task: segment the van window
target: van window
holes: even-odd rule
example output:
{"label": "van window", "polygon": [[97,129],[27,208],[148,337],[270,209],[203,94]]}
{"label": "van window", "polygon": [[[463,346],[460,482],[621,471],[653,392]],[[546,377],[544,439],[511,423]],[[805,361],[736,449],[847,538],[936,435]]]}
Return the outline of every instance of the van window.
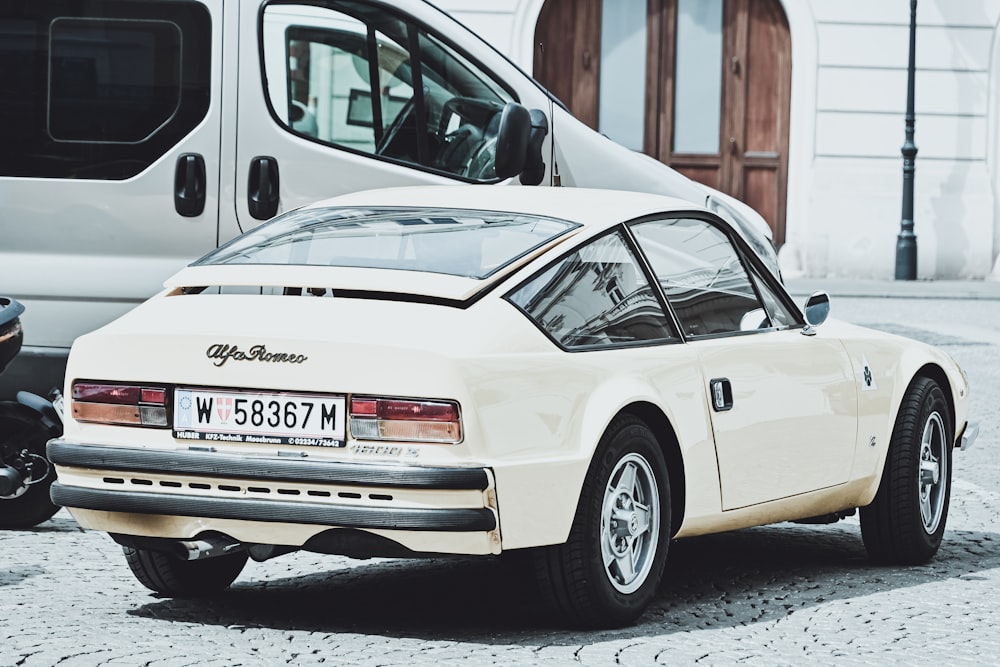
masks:
{"label": "van window", "polygon": [[495,180],[494,155],[500,112],[514,97],[475,64],[436,37],[381,9],[346,0],[315,7],[308,5],[269,5],[264,12],[264,57],[269,100],[281,125],[317,142],[412,165],[474,181]]}
{"label": "van window", "polygon": [[211,20],[205,6],[191,2],[166,2],[44,3],[33,0],[6,0],[0,7],[0,117],[0,176],[118,180],[135,176],[169,150],[204,118],[209,107],[210,37]]}

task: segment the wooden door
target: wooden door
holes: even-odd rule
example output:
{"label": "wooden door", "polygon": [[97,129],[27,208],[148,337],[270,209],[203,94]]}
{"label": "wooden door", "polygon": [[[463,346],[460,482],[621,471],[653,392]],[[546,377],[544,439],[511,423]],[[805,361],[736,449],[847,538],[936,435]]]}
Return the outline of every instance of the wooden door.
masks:
{"label": "wooden door", "polygon": [[[791,51],[788,24],[778,0],[646,0],[643,41],[646,60],[631,66],[644,71],[642,138],[639,148],[692,178],[748,202],[769,221],[779,246],[784,240],[790,98]],[[536,25],[535,77],[565,103],[580,120],[616,139],[614,133],[601,125],[601,76],[619,76],[621,71],[605,71],[601,58],[602,27],[608,23],[607,8],[620,13],[623,0],[546,0]],[[718,132],[706,140],[692,141],[686,129],[692,116],[695,122],[718,124]],[[718,77],[698,75],[707,65]]]}

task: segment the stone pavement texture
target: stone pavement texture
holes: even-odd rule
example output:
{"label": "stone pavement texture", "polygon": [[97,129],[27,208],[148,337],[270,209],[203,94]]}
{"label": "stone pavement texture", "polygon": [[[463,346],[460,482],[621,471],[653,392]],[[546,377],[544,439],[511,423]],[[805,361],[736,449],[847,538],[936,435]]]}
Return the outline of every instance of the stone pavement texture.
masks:
{"label": "stone pavement texture", "polygon": [[[885,284],[859,296],[842,282],[820,281],[831,295],[834,316],[870,326],[899,331],[941,346],[967,368],[972,385],[972,411],[984,429],[974,449],[955,453],[952,504],[945,541],[937,557],[927,565],[908,568],[875,566],[866,561],[856,517],[826,527],[784,524],[680,541],[671,544],[666,581],[653,605],[633,628],[583,633],[558,627],[539,612],[531,585],[516,564],[501,560],[363,561],[295,553],[248,567],[228,593],[204,601],[159,599],[133,580],[118,546],[103,534],[82,530],[65,511],[32,531],[0,531],[0,667],[143,665],[162,667],[253,665],[471,666],[516,665],[880,665],[979,665],[1000,663],[1000,456],[1000,305],[982,297],[945,298],[937,294],[884,296]],[[798,301],[815,286],[790,280]]]}

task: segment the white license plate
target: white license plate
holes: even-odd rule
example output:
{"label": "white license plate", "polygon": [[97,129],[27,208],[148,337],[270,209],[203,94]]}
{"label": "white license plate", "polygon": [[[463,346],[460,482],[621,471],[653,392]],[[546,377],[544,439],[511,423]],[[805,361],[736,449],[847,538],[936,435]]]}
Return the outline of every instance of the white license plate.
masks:
{"label": "white license plate", "polygon": [[291,445],[344,447],[346,434],[346,398],[342,395],[321,395],[189,389],[176,389],[174,396],[174,413],[173,434],[179,439],[276,445]]}

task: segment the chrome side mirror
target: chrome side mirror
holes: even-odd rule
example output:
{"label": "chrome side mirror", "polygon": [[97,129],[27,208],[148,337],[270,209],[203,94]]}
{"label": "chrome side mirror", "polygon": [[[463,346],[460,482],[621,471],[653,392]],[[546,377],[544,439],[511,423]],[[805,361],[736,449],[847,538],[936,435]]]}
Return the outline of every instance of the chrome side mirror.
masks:
{"label": "chrome side mirror", "polygon": [[817,327],[824,323],[828,318],[830,310],[830,297],[826,292],[820,291],[812,294],[805,303],[804,312],[805,319],[807,324],[802,331],[802,335],[815,335]]}

